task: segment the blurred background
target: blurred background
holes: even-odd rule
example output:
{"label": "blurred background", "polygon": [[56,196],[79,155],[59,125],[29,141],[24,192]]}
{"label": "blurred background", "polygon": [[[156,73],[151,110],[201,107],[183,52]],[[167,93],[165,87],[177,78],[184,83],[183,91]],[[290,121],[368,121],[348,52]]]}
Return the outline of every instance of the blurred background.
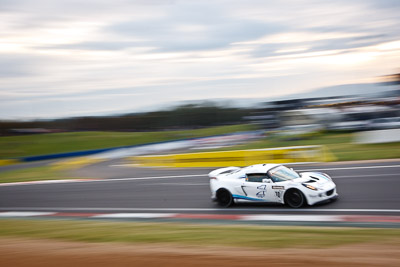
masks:
{"label": "blurred background", "polygon": [[[303,266],[318,265],[399,266],[399,219],[400,97],[400,0],[207,0],[203,1],[187,0],[0,0],[0,251],[0,266],[117,266],[121,265],[168,266],[198,266],[205,265],[254,266],[277,265]],[[294,211],[279,205],[239,205],[232,209],[221,209],[211,202],[208,173],[217,166],[248,166],[249,158],[258,162],[293,163],[296,171],[326,171],[335,181],[340,197],[338,202],[314,206]],[[177,160],[172,154],[199,154],[201,159],[186,155]],[[245,226],[225,226],[242,219]],[[102,249],[92,242],[113,244]],[[134,249],[121,243],[137,244]],[[251,228],[251,222],[263,225]],[[150,168],[138,168],[139,163]]]}
{"label": "blurred background", "polygon": [[[67,1],[21,1],[0,1],[0,12],[2,16],[0,55],[0,113],[0,159],[18,159],[31,156],[126,146],[209,136],[216,136],[250,131],[251,136],[243,135],[198,141],[198,147],[210,149],[233,145],[237,148],[255,148],[294,145],[327,145],[339,160],[397,157],[399,119],[399,89],[400,25],[398,1],[297,1],[180,1],[116,1],[111,4],[103,1],[87,1],[83,4]],[[232,126],[204,132],[186,131],[220,126]],[[143,136],[142,132],[160,132]],[[367,131],[385,131],[360,134]],[[396,144],[387,146],[388,141]]]}
{"label": "blurred background", "polygon": [[[115,115],[69,117],[54,119],[16,120],[6,120],[0,121],[1,146],[0,150],[2,159],[21,159],[25,161],[41,159],[41,155],[71,152],[70,156],[87,155],[73,152],[87,151],[88,155],[122,147],[154,144],[148,149],[142,149],[139,153],[135,150],[121,156],[174,152],[189,152],[194,149],[215,150],[249,149],[309,145],[324,145],[332,152],[336,160],[350,160],[396,158],[400,156],[400,73],[377,78],[376,87],[380,88],[378,92],[368,92],[369,85],[357,85],[355,90],[346,89],[346,94],[337,95],[342,86],[326,88],[293,97],[255,103],[250,106],[236,106],[229,102],[207,100],[181,104],[154,111],[121,114]],[[366,92],[360,95],[360,90]],[[163,142],[158,145],[152,143]]]}

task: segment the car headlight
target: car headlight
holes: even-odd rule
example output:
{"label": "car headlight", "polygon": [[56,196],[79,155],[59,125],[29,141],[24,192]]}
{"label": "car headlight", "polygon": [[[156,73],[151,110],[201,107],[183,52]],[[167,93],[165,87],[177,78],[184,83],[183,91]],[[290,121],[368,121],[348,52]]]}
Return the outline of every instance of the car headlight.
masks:
{"label": "car headlight", "polygon": [[316,191],[319,190],[317,188],[311,185],[307,184],[302,184],[303,186],[309,189]]}

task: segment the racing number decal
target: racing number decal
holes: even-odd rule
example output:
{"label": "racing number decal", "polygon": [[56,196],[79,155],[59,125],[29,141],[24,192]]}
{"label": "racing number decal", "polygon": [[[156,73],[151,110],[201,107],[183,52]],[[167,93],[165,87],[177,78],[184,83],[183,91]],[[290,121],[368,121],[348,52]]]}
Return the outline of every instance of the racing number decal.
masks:
{"label": "racing number decal", "polygon": [[261,185],[256,188],[263,191],[266,191],[266,185]]}
{"label": "racing number decal", "polygon": [[259,192],[255,195],[259,198],[264,198],[265,196],[265,191],[261,191]]}
{"label": "racing number decal", "polygon": [[260,191],[255,195],[259,198],[264,198],[266,194],[266,185],[261,185],[257,187],[258,190],[262,190]]}
{"label": "racing number decal", "polygon": [[272,186],[272,189],[277,190],[279,191],[275,191],[275,196],[279,199],[281,199],[283,192],[283,191],[285,187],[283,186]]}

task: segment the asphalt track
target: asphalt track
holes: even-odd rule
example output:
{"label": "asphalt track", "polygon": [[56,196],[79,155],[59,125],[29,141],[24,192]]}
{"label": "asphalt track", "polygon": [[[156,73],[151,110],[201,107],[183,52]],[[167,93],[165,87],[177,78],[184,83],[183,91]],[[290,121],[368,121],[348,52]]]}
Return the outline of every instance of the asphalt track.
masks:
{"label": "asphalt track", "polygon": [[0,187],[0,211],[56,211],[79,212],[150,212],[165,213],[169,212],[190,213],[225,214],[351,214],[374,215],[400,215],[400,161],[374,161],[304,165],[291,166],[297,171],[316,170],[328,173],[333,179],[337,186],[340,199],[336,202],[298,209],[291,209],[279,204],[272,204],[250,203],[236,205],[231,208],[220,208],[210,200],[209,182],[206,174],[213,169],[202,168],[192,169],[138,168],[119,160],[99,163],[76,170],[74,174],[83,177],[94,178],[99,180],[82,182],[4,186]]}

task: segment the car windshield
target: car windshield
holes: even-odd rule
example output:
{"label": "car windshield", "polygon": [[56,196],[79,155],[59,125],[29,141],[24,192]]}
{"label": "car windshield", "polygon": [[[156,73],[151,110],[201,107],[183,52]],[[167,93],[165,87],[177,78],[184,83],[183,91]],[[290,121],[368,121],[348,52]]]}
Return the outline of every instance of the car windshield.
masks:
{"label": "car windshield", "polygon": [[295,172],[295,171],[284,166],[279,166],[272,169],[268,172],[268,174],[274,182],[278,182],[290,180],[298,178],[300,178],[299,174]]}

